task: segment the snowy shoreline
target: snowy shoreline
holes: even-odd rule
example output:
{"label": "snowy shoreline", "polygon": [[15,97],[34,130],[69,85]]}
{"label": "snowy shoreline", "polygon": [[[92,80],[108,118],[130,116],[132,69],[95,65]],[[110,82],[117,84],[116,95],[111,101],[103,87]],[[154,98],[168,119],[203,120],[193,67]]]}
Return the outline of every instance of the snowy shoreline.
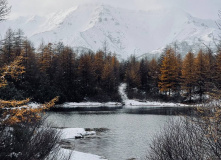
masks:
{"label": "snowy shoreline", "polygon": [[108,102],[104,103],[96,102],[78,102],[80,103],[74,102],[67,102],[61,105],[57,105],[56,104],[55,109],[89,109],[87,108],[94,109],[104,108],[109,109],[121,109],[126,108],[124,109],[146,108],[150,108],[175,107],[194,107],[194,105],[189,105],[178,103],[171,103],[152,101],[145,101],[130,99],[128,98],[126,93],[125,91],[127,86],[126,83],[122,83],[119,87],[118,91],[121,96],[122,100],[122,103],[118,102]]}
{"label": "snowy shoreline", "polygon": [[[87,131],[83,128],[65,128],[61,129],[57,128],[57,130],[61,132],[61,138],[62,140],[60,145],[61,147],[60,154],[62,159],[62,156],[67,157],[69,157],[70,154],[70,160],[108,160],[100,156],[89,153],[86,153],[78,151],[72,150],[75,148],[69,147],[66,146],[68,145],[62,144],[68,141],[69,139],[73,139],[84,138],[85,136],[96,135],[96,132],[94,131]],[[67,149],[68,148],[70,149]],[[59,160],[59,157],[58,158]]]}

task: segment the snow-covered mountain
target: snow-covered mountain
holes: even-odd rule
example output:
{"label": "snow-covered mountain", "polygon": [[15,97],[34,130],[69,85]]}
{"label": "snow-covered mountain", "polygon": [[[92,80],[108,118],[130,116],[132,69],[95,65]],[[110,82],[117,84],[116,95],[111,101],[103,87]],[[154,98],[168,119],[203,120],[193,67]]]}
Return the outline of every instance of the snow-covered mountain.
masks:
{"label": "snow-covered mountain", "polygon": [[62,42],[67,45],[77,48],[87,48],[96,51],[102,48],[105,41],[109,50],[119,55],[120,57],[125,58],[132,54],[138,56],[145,55],[145,53],[158,53],[163,47],[176,41],[180,44],[184,44],[188,46],[197,46],[204,43],[208,45],[218,38],[219,31],[214,20],[208,20],[196,18],[185,12],[179,9],[170,8],[148,11],[139,11],[117,8],[106,5],[94,4],[87,4],[43,16],[20,17],[15,19],[10,19],[4,22],[0,23],[0,33],[2,38],[9,27],[14,30],[18,28],[22,29],[30,40],[37,46],[43,41],[46,43],[50,42],[54,43],[58,42]]}

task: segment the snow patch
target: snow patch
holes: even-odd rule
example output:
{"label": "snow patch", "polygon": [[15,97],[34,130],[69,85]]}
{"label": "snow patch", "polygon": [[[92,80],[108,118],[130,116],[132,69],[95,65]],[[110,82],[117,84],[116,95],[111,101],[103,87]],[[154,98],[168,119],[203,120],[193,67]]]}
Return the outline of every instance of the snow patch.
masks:
{"label": "snow patch", "polygon": [[85,131],[85,129],[83,128],[65,128],[63,129],[59,129],[57,130],[61,131],[61,139],[73,139],[77,137],[81,137],[84,138],[82,137],[90,135],[94,135],[97,133],[94,131]]}

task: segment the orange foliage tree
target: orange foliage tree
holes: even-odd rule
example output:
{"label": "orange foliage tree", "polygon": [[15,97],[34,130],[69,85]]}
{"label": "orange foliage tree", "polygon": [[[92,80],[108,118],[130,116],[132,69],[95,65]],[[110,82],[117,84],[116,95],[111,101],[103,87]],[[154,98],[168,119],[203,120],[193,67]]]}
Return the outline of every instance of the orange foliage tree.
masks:
{"label": "orange foliage tree", "polygon": [[[49,102],[45,104],[40,105],[37,107],[32,107],[27,104],[30,102],[30,99],[28,98],[24,100],[19,101],[15,100],[6,101],[4,100],[0,100],[0,108],[2,112],[2,116],[0,120],[1,125],[2,124],[7,124],[12,125],[17,123],[28,122],[34,122],[40,120],[42,111],[46,110],[55,105],[55,103],[58,99],[58,97],[56,97]],[[25,73],[25,67],[21,64],[24,59],[23,55],[19,55],[13,62],[6,66],[2,68],[0,83],[0,87],[3,87],[7,85],[7,78],[14,79],[12,80],[19,81],[22,76],[23,73]]]}

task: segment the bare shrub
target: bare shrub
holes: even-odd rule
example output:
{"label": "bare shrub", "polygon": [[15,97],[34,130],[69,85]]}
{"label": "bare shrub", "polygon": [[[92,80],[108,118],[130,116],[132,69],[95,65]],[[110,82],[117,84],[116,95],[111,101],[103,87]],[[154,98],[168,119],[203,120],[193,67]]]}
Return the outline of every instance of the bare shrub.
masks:
{"label": "bare shrub", "polygon": [[58,142],[60,142],[60,137],[61,133],[54,129],[49,126],[44,127],[43,125],[44,119],[42,121],[38,121],[34,123],[21,123],[11,126],[1,125],[0,128],[0,159],[9,160],[14,160],[12,159],[21,160],[55,160],[58,156],[60,149]]}
{"label": "bare shrub", "polygon": [[212,103],[198,108],[195,115],[191,117],[180,118],[179,120],[171,120],[168,124],[162,131],[161,133],[157,135],[153,140],[148,154],[145,159],[150,160],[209,160],[207,159],[220,160],[221,158],[221,114],[221,107],[219,103],[216,104]]}

